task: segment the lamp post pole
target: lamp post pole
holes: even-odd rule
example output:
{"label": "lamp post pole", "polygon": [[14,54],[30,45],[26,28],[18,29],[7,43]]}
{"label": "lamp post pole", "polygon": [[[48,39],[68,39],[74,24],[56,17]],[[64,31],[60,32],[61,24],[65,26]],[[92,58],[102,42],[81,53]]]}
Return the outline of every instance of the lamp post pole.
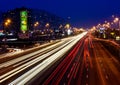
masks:
{"label": "lamp post pole", "polygon": [[3,41],[4,42],[3,51],[6,51],[7,50],[6,45],[7,37],[6,39],[7,33],[6,29],[11,23],[11,19],[7,19],[7,21],[6,19],[3,25],[4,27],[4,31],[5,35]]}

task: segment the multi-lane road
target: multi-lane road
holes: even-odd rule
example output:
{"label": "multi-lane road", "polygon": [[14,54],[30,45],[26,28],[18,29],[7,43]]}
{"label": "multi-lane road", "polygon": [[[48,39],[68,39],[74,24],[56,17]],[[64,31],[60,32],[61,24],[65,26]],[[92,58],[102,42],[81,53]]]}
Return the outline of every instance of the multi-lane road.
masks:
{"label": "multi-lane road", "polygon": [[[116,58],[116,57],[111,54],[102,44],[102,43],[92,37],[89,33],[85,32],[83,32],[83,33],[76,36],[71,37],[63,39],[61,41],[54,44],[48,45],[48,46],[44,48],[44,47],[37,51],[12,59],[0,63],[0,83],[3,85],[9,84],[10,85],[59,85],[120,85],[120,63]],[[1,58],[4,57],[3,55]]]}
{"label": "multi-lane road", "polygon": [[[57,84],[64,85],[120,85],[120,62],[101,44],[103,43],[101,43],[93,38],[93,37],[88,34],[89,35],[85,37],[80,40],[72,50],[65,58],[57,67],[44,82],[40,83],[42,84],[47,85],[59,85]],[[118,55],[117,57],[119,57]]]}

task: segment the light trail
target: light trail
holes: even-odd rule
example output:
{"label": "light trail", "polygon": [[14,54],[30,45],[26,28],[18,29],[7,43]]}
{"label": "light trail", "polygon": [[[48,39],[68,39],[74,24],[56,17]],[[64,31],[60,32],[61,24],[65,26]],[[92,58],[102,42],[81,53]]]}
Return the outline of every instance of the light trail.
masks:
{"label": "light trail", "polygon": [[[59,71],[61,70],[61,72],[59,74],[59,78],[56,79],[58,80],[53,81],[52,84],[58,85],[58,84],[60,81],[62,77],[66,71],[73,60],[76,55],[76,53],[77,53],[81,43],[79,42],[75,47],[70,53],[63,61],[56,69],[53,73],[54,74],[50,74],[52,75],[48,78],[49,79],[45,81],[44,85],[47,85],[51,80],[58,72]],[[79,40],[80,40],[80,39],[79,38]],[[62,70],[62,69],[63,69],[64,70]]]}
{"label": "light trail", "polygon": [[[74,40],[72,40],[62,46],[58,48],[57,48],[54,50],[43,55],[39,57],[24,64],[19,67],[14,69],[15,70],[10,71],[7,73],[1,76],[0,77],[1,81],[0,79],[0,82],[2,82],[11,77],[22,71],[36,63],[45,58],[53,54],[64,47],[65,46],[72,41]],[[28,55],[29,55],[29,54],[28,53]]]}
{"label": "light trail", "polygon": [[52,55],[36,66],[32,69],[27,72],[21,76],[19,77],[8,85],[15,85],[13,84],[22,85],[28,82],[35,76],[40,72],[41,72],[45,69],[49,68],[51,66],[63,56],[67,51],[71,49],[72,46],[78,42],[81,38],[87,34],[87,32],[84,33],[83,33],[80,35],[73,38],[75,39],[71,40],[73,41],[69,43],[69,46],[67,42],[67,45],[64,45],[61,47],[62,49],[55,53],[52,54],[54,55]]}
{"label": "light trail", "polygon": [[58,45],[63,43],[64,42],[60,42],[58,43],[57,43],[46,48],[44,48],[35,52],[25,55],[15,59],[8,61],[4,63],[0,64],[0,69],[4,67],[6,67],[17,63],[18,62],[19,62],[31,57],[31,56],[35,56],[35,55],[43,52],[57,46]]}
{"label": "light trail", "polygon": [[102,72],[99,64],[98,61],[96,53],[96,51],[94,49],[95,61],[96,61],[99,74],[102,81],[102,85],[106,85]]}

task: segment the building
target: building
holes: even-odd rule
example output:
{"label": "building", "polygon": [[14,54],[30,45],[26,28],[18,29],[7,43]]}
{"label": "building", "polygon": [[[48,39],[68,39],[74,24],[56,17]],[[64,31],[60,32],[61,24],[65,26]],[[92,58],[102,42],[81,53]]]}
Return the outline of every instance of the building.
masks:
{"label": "building", "polygon": [[[62,18],[55,15],[47,12],[43,10],[33,9],[26,8],[22,7],[24,8],[17,8],[12,10],[6,11],[8,12],[3,13],[2,19],[4,23],[8,18],[9,20],[10,18],[11,22],[9,26],[6,26],[4,25],[5,23],[3,25],[4,30],[6,30],[8,32],[17,32],[17,33],[21,32],[20,27],[21,20],[20,17],[20,12],[23,11],[27,11],[28,15],[27,13],[27,22],[28,28],[29,30],[27,31],[40,30],[45,30],[46,28],[46,24],[49,23],[49,29],[55,30],[53,29],[58,29],[61,24],[64,25],[66,24],[66,21]],[[36,24],[37,22],[37,26]]]}

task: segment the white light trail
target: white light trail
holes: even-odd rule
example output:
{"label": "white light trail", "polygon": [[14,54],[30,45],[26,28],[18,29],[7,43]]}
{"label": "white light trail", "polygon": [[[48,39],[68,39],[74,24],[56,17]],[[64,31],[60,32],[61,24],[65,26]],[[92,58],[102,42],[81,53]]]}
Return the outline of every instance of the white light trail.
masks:
{"label": "white light trail", "polygon": [[39,64],[35,67],[27,72],[21,76],[19,77],[8,85],[17,85],[15,84],[19,85],[23,85],[27,83],[29,81],[39,73],[45,69],[49,67],[48,66],[54,65],[53,64],[53,63],[59,60],[67,51],[71,49],[72,46],[78,42],[81,38],[87,34],[87,32],[83,33],[75,38],[70,44],[66,46],[62,49],[54,54],[50,57],[45,60],[41,63]]}

